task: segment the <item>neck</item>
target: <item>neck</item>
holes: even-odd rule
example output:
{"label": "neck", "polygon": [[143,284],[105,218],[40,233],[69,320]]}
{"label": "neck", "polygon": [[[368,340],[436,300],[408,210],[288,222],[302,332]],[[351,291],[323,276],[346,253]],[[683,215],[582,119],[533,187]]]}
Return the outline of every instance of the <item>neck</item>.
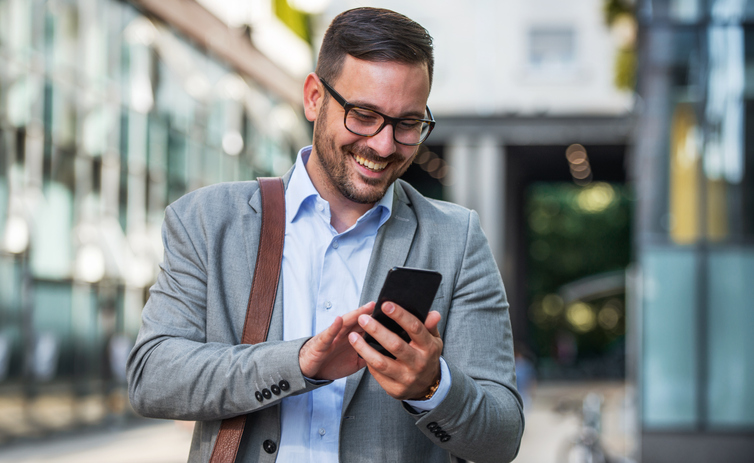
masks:
{"label": "neck", "polygon": [[353,226],[359,218],[370,209],[374,205],[364,204],[358,204],[341,197],[340,198],[351,204],[338,204],[337,198],[335,199],[324,198],[329,202],[331,215],[331,224],[338,233],[341,233]]}
{"label": "neck", "polygon": [[353,226],[359,218],[375,205],[373,203],[366,204],[355,202],[345,197],[335,186],[321,180],[324,176],[322,172],[315,172],[321,168],[318,162],[308,162],[305,167],[314,187],[322,198],[330,204],[331,224],[338,233],[341,233]]}

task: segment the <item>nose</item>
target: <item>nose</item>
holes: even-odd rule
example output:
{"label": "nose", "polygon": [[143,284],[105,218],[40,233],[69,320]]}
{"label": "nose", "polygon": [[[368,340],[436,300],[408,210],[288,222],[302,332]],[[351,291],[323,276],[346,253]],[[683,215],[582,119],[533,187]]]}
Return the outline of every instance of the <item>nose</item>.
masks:
{"label": "nose", "polygon": [[378,154],[383,157],[386,157],[396,152],[397,148],[394,138],[394,127],[390,124],[386,124],[380,132],[373,136],[367,139],[367,145],[371,148]]}

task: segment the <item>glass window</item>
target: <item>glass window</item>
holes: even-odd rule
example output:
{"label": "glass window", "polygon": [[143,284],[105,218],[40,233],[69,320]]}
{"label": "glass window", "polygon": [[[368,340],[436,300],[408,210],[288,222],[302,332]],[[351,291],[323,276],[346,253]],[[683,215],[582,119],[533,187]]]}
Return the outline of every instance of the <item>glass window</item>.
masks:
{"label": "glass window", "polygon": [[7,135],[3,130],[0,130],[0,234],[4,230],[7,214],[9,195],[7,169],[9,158],[9,149]]}
{"label": "glass window", "polygon": [[576,31],[571,27],[533,27],[529,32],[529,64],[532,69],[548,73],[572,69],[576,63]]}
{"label": "glass window", "polygon": [[10,13],[10,1],[4,1],[0,3],[0,46],[4,46],[9,40],[9,33],[10,29],[8,23],[9,25]]}
{"label": "glass window", "polygon": [[101,353],[97,345],[99,334],[97,318],[97,292],[91,285],[83,284],[74,284],[68,299],[73,303],[67,308],[70,315],[72,336],[75,345],[73,358],[75,371],[80,376],[88,375],[99,368],[99,362]]}
{"label": "glass window", "polygon": [[[47,13],[48,17],[46,23],[47,27],[52,29],[52,43],[47,44],[53,48],[53,71],[62,71],[73,72],[76,67],[76,61],[79,29],[78,26],[78,14],[75,5],[69,4],[65,2],[47,2]],[[47,34],[49,40],[50,35],[49,30]]]}
{"label": "glass window", "polygon": [[700,0],[670,0],[670,17],[677,21],[685,23],[690,23],[698,21],[701,17],[702,9],[701,10]]}
{"label": "glass window", "polygon": [[709,314],[709,374],[708,399],[709,423],[714,426],[750,426],[754,425],[754,375],[754,337],[750,334],[754,324],[754,312],[751,301],[751,282],[754,282],[754,249],[732,249],[711,252],[709,256],[709,293],[708,300]]}
{"label": "glass window", "polygon": [[691,250],[664,250],[654,249],[645,251],[642,257],[643,285],[643,350],[641,384],[643,393],[642,406],[642,419],[646,428],[671,428],[675,429],[695,426],[698,418],[697,405],[697,365],[696,312],[697,302],[695,293],[698,256]]}
{"label": "glass window", "polygon": [[42,80],[39,76],[27,75],[20,78],[8,88],[6,97],[7,111],[6,116],[10,124],[16,127],[23,127],[27,125],[32,117],[32,110],[38,100],[42,98],[44,93]]}
{"label": "glass window", "polygon": [[700,41],[693,29],[683,27],[674,29],[664,28],[648,33],[644,52],[646,65],[653,70],[652,86],[647,86],[644,96],[648,105],[648,111],[656,115],[657,119],[646,123],[652,125],[641,129],[647,134],[639,139],[636,156],[640,158],[642,174],[636,176],[642,198],[650,198],[639,213],[640,232],[661,241],[668,240],[674,244],[685,245],[696,242],[699,237],[699,221],[701,198],[699,188],[699,174],[703,151],[703,115],[700,111],[701,88],[699,83],[706,81],[700,72]]}
{"label": "glass window", "polygon": [[34,308],[34,328],[36,336],[36,348],[34,356],[33,369],[36,377],[43,380],[49,380],[58,375],[58,369],[65,352],[69,350],[70,346],[72,324],[71,323],[71,287],[69,283],[35,280],[33,300]]}
{"label": "glass window", "polygon": [[167,183],[168,189],[168,203],[171,203],[187,192],[188,179],[187,172],[187,157],[188,143],[184,134],[176,130],[171,129],[169,134]]}
{"label": "glass window", "polygon": [[66,186],[56,182],[51,182],[46,189],[45,200],[40,202],[35,212],[34,226],[32,231],[31,264],[35,276],[40,278],[57,279],[63,279],[70,276],[73,256],[72,244],[72,231],[73,201],[72,192]]}
{"label": "glass window", "polygon": [[167,177],[168,167],[168,131],[167,124],[164,118],[154,113],[149,117],[149,147],[148,151],[149,155],[148,160],[149,171],[148,196],[148,219],[150,223],[159,225],[162,221],[168,195],[167,191],[168,185]]}
{"label": "glass window", "polygon": [[29,53],[32,42],[33,14],[33,2],[22,0],[7,0],[5,10],[7,31],[4,35],[10,48],[14,53],[16,58],[25,61],[30,55]]}

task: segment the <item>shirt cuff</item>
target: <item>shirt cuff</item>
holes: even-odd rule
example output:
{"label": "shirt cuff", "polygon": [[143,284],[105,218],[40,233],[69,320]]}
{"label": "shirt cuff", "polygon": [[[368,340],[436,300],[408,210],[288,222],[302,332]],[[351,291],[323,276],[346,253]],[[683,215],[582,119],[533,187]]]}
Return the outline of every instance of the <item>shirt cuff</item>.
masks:
{"label": "shirt cuff", "polygon": [[415,409],[421,412],[424,412],[432,410],[440,404],[447,395],[451,386],[451,376],[450,371],[444,359],[440,356],[441,376],[440,383],[437,389],[431,398],[427,400],[405,400],[404,402]]}
{"label": "shirt cuff", "polygon": [[328,384],[334,382],[331,380],[320,380],[311,378],[304,376],[304,379],[309,383],[313,385],[321,385]]}

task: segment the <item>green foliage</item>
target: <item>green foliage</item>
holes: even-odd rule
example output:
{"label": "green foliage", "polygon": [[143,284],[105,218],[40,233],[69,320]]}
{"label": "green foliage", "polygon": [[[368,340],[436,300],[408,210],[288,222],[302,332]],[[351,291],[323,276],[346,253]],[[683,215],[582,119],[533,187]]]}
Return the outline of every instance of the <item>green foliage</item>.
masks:
{"label": "green foliage", "polygon": [[555,357],[555,340],[565,332],[576,341],[579,358],[602,355],[624,336],[625,330],[624,293],[588,301],[580,309],[590,315],[583,326],[574,323],[572,306],[564,303],[557,295],[559,289],[564,285],[586,277],[613,271],[622,271],[628,266],[631,256],[631,224],[632,204],[628,187],[623,185],[599,183],[584,187],[563,183],[539,183],[531,186],[527,193],[526,215],[527,223],[528,268],[527,272],[529,311],[534,349],[539,357]]}
{"label": "green foliage", "polygon": [[618,89],[627,90],[633,90],[635,85],[635,78],[637,61],[636,56],[636,51],[632,48],[630,49],[620,49],[616,52],[614,67],[614,83]]}
{"label": "green foliage", "polygon": [[604,14],[606,22],[610,27],[618,17],[623,14],[629,14],[633,15],[633,1],[629,0],[603,0],[603,14]]}
{"label": "green foliage", "polygon": [[309,19],[309,15],[290,6],[287,0],[273,0],[273,6],[275,14],[283,23],[297,35],[308,43],[312,41]]}

